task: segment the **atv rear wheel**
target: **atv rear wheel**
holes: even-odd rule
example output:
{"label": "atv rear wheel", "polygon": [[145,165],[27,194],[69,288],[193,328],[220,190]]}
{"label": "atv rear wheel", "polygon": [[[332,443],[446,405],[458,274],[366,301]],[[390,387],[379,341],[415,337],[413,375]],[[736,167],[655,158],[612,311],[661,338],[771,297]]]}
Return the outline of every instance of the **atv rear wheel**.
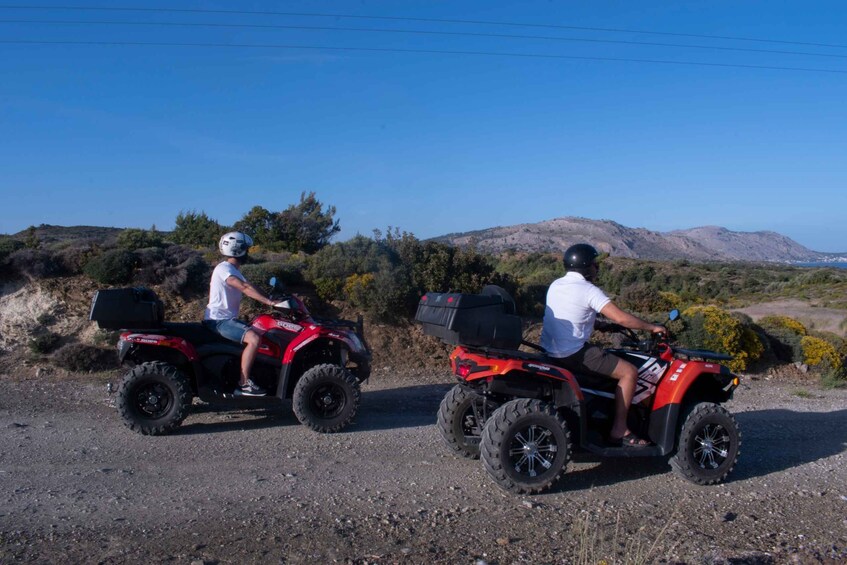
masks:
{"label": "atv rear wheel", "polygon": [[322,364],[314,367],[304,373],[296,384],[293,395],[293,408],[296,416],[301,423],[316,431],[324,433],[338,432],[348,425],[356,414],[361,396],[359,383],[353,374],[338,365]]}
{"label": "atv rear wheel", "polygon": [[741,436],[737,423],[731,414],[721,406],[711,403],[699,403],[690,410],[680,431],[677,451],[670,461],[672,467],[679,475],[692,482],[702,485],[716,484],[724,480],[734,467],[740,452]]}
{"label": "atv rear wheel", "polygon": [[160,435],[171,431],[180,425],[189,412],[192,399],[192,392],[188,378],[174,366],[163,362],[148,362],[137,366],[127,373],[119,386],[117,394],[117,408],[126,425],[132,430],[145,435]]}
{"label": "atv rear wheel", "polygon": [[463,457],[475,459],[481,455],[479,446],[482,434],[482,430],[487,420],[499,405],[490,399],[461,384],[456,384],[445,396],[440,405],[437,418],[437,427],[449,448]]}
{"label": "atv rear wheel", "polygon": [[538,493],[547,489],[560,479],[571,455],[570,433],[564,419],[552,405],[538,400],[518,399],[506,403],[495,412],[484,427],[480,447],[481,456],[485,469],[500,487],[514,493]]}

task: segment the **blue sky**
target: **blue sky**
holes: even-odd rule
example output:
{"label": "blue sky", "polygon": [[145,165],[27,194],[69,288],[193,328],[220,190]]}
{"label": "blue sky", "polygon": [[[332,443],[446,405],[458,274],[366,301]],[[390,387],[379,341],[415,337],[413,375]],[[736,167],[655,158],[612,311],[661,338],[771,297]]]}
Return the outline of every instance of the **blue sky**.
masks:
{"label": "blue sky", "polygon": [[[775,230],[816,251],[847,252],[847,12],[841,2],[426,2],[116,1],[90,0],[69,6],[289,12],[441,20],[469,20],[628,30],[624,32],[452,22],[205,12],[0,9],[0,233],[13,233],[40,223],[171,229],[179,211],[200,210],[227,225],[256,205],[279,211],[298,201],[301,191],[314,191],[323,203],[336,206],[343,239],[394,226],[422,237],[575,215],[661,231],[715,224],[739,231]],[[294,29],[146,25],[168,23],[357,28],[554,37],[558,39]],[[768,40],[750,41],[641,33],[637,31]],[[200,43],[208,46],[122,45],[116,43]],[[37,23],[33,20],[106,22],[110,24]]]}

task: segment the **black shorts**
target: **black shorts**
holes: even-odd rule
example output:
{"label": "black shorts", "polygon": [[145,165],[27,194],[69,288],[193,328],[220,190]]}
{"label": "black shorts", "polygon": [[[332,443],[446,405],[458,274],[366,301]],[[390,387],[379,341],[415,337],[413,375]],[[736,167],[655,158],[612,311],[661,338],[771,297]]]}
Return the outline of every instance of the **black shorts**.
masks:
{"label": "black shorts", "polygon": [[610,377],[618,363],[619,358],[596,345],[586,343],[579,351],[567,357],[561,358],[552,358],[556,364],[573,372],[582,373],[592,373]]}

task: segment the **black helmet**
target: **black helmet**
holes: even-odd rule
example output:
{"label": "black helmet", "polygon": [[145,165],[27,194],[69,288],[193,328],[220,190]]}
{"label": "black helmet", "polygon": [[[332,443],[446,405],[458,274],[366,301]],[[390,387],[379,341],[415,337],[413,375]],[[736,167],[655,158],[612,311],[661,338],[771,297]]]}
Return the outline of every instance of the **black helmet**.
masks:
{"label": "black helmet", "polygon": [[567,270],[577,270],[586,269],[590,267],[600,255],[594,247],[588,244],[581,243],[573,245],[566,250],[563,257],[564,265]]}

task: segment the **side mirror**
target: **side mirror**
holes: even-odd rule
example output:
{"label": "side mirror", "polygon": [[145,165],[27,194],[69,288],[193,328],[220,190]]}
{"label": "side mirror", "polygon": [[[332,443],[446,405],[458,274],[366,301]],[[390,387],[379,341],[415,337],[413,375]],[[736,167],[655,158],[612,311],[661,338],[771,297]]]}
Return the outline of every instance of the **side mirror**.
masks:
{"label": "side mirror", "polygon": [[272,276],[269,281],[269,284],[271,288],[276,288],[278,282],[276,277],[274,276]]}
{"label": "side mirror", "polygon": [[678,309],[674,309],[669,313],[669,317],[668,315],[670,321],[674,321],[678,319],[680,315],[680,313]]}

